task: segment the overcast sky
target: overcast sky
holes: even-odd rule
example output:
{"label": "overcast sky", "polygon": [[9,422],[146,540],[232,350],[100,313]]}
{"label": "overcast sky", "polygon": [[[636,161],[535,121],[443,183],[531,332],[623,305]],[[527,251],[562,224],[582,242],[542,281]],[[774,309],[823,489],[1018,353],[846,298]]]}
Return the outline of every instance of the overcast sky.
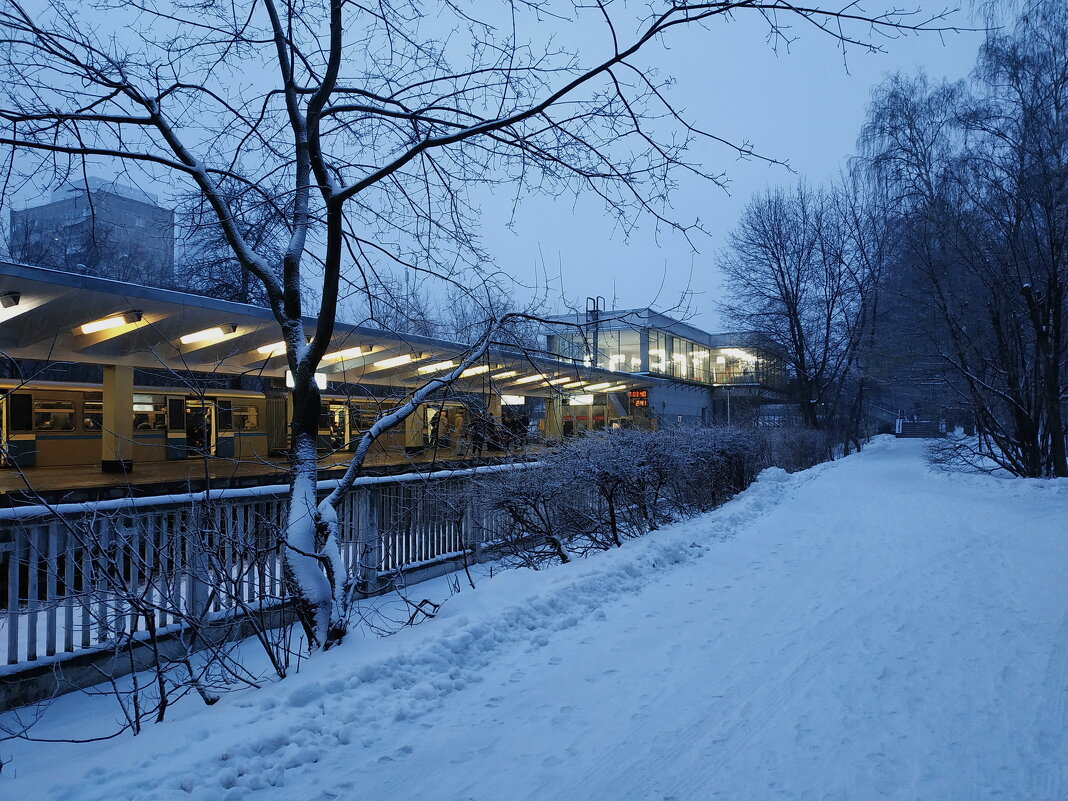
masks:
{"label": "overcast sky", "polygon": [[[730,148],[706,142],[688,156],[712,173],[724,172],[730,182],[728,190],[688,177],[674,195],[673,217],[686,224],[699,220],[708,233],[693,235],[692,244],[673,230],[656,231],[649,221],[625,237],[597,197],[565,195],[553,200],[535,196],[522,204],[508,229],[514,187],[506,185],[482,204],[484,237],[500,269],[547,297],[562,311],[562,297],[582,308],[588,295],[604,295],[609,308],[654,306],[662,310],[677,307],[684,292],[690,294],[688,320],[711,331],[721,327],[715,309],[721,295],[714,259],[748,199],[768,186],[792,183],[803,177],[814,185],[832,179],[853,152],[872,87],[892,72],[924,69],[933,77],[963,78],[971,68],[982,37],[980,33],[919,34],[878,40],[886,52],[874,54],[854,45],[844,55],[837,41],[813,28],[790,31],[798,37],[788,49],[780,45],[777,53],[767,41],[768,27],[755,13],[738,13],[736,21],[718,17],[708,30],[686,26],[675,29],[662,48],[655,43],[640,52],[638,63],[655,64],[661,76],[676,80],[668,95],[695,125],[736,143],[749,142],[758,153],[788,162],[795,172],[755,159],[742,162]],[[577,49],[584,65],[596,64],[610,53],[611,39],[597,12],[587,8],[571,21],[542,23],[520,37],[551,39]],[[961,11],[950,20],[961,28],[975,24],[969,15]],[[639,13],[636,3],[610,6],[621,15]],[[929,14],[944,7],[938,0],[918,0]],[[47,196],[24,194],[22,203],[40,203]],[[113,168],[93,164],[90,170],[108,177]],[[867,12],[890,5],[882,0],[869,0]],[[166,195],[164,188],[147,181],[142,188]]]}
{"label": "overcast sky", "polygon": [[[651,51],[646,55],[678,80],[671,97],[705,128],[732,141],[750,141],[759,152],[787,161],[796,173],[753,160],[739,161],[736,154],[720,146],[704,146],[697,155],[709,170],[726,172],[731,182],[728,192],[695,180],[687,181],[674,196],[674,209],[683,221],[699,217],[709,234],[696,236],[697,254],[680,235],[663,231],[658,239],[649,223],[625,239],[594,197],[526,201],[516,218],[513,232],[505,228],[508,203],[484,206],[485,233],[503,268],[523,281],[544,284],[546,273],[557,298],[561,291],[582,307],[587,296],[603,295],[610,307],[673,306],[687,287],[693,292],[691,322],[714,331],[720,326],[714,307],[720,294],[714,256],[748,200],[769,185],[790,183],[802,177],[814,184],[832,179],[853,152],[872,87],[895,71],[911,72],[923,68],[931,77],[963,78],[971,69],[983,35],[974,33],[916,35],[883,42],[886,53],[871,54],[854,47],[844,56],[828,36],[798,29],[801,38],[786,52],[774,53],[764,39],[768,26],[758,24],[750,14],[732,23],[715,25],[711,32],[691,31],[671,40],[670,52]],[[953,17],[963,26],[972,22],[964,13]]]}

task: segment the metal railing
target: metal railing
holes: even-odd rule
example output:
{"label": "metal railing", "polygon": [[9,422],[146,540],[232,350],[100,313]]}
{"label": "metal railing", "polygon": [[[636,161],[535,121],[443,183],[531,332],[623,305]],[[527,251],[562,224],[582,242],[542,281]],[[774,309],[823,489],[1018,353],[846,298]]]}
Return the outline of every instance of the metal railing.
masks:
{"label": "metal railing", "polygon": [[[110,645],[124,638],[149,637],[182,625],[189,619],[259,610],[278,605],[286,596],[282,562],[282,531],[288,508],[288,486],[276,486],[86,503],[0,509],[0,665],[23,666],[66,654]],[[468,484],[484,473],[537,467],[531,463],[360,479],[338,505],[339,543],[346,570],[367,592],[381,589],[391,575],[468,556],[492,537],[498,523],[466,501]],[[336,487],[335,481],[323,481],[318,488],[322,495]]]}

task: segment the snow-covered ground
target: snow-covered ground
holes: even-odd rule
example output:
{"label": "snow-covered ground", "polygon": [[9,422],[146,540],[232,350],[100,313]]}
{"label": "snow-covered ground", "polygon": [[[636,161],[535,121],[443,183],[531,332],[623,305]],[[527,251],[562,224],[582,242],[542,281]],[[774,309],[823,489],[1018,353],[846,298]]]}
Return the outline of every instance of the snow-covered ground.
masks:
{"label": "snow-covered ground", "polygon": [[[303,800],[335,798],[410,801],[624,800],[901,799],[1056,801],[1068,796],[1068,483],[931,473],[922,462],[922,442],[881,439],[862,454],[795,475],[769,470],[751,489],[717,512],[630,543],[622,549],[546,572],[505,572],[449,599],[436,619],[383,640],[356,639],[307,663],[300,674],[265,689],[232,694],[210,709],[187,703],[178,718],[133,737],[89,745],[0,744],[0,799]],[[69,697],[53,707],[46,732],[90,732],[93,719],[115,714],[105,700]],[[445,581],[420,587],[417,597],[447,594]]]}

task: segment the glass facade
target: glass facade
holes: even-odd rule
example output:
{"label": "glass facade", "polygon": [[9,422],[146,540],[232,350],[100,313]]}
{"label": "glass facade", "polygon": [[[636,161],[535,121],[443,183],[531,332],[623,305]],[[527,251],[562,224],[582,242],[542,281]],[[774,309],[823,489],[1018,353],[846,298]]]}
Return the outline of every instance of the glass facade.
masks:
{"label": "glass facade", "polygon": [[[594,338],[592,333],[574,333],[555,335],[554,340],[556,353],[563,358],[568,358],[585,364],[622,372],[642,372],[709,385],[742,384],[779,384],[782,377],[778,368],[760,353],[741,347],[713,347],[657,329],[650,328],[640,331],[632,329],[601,331],[596,338],[596,361],[594,357]],[[648,348],[643,355],[643,345]]]}
{"label": "glass facade", "polygon": [[[637,330],[601,330],[596,338],[592,334],[572,333],[555,336],[555,352],[563,358],[579,362],[588,367],[592,366],[623,372],[640,372],[642,368],[641,347],[641,336]],[[596,348],[596,359],[593,357]]]}

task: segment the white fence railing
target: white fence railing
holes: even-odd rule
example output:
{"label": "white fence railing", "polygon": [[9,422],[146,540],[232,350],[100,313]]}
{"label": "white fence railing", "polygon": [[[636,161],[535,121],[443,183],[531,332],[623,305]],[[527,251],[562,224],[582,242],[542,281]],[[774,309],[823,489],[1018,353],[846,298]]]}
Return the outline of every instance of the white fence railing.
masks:
{"label": "white fence railing", "polygon": [[[0,665],[18,666],[176,627],[193,618],[267,608],[278,604],[285,596],[281,559],[281,529],[287,513],[288,487],[274,486],[189,494],[0,510]],[[536,467],[524,464],[360,479],[339,505],[340,545],[346,568],[366,589],[375,589],[391,574],[466,555],[492,534],[497,525],[462,500],[466,486],[481,473]],[[321,494],[334,489],[335,481],[319,482]]]}

